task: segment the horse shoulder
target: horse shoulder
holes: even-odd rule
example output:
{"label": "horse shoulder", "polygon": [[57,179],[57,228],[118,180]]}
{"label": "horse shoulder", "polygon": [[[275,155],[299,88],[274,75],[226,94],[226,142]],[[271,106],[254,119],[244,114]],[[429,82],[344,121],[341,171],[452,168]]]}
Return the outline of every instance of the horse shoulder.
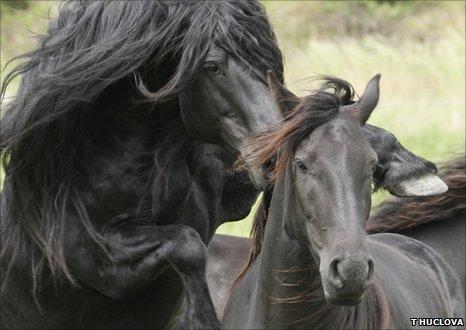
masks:
{"label": "horse shoulder", "polygon": [[[389,259],[383,257],[381,258],[389,270],[382,274],[378,271],[378,277],[382,278],[390,272],[401,282],[408,282],[426,290],[424,292],[413,290],[413,294],[429,294],[437,296],[436,303],[443,303],[443,308],[446,316],[464,316],[464,298],[461,294],[460,282],[449,264],[432,248],[424,243],[409,237],[402,235],[390,233],[381,233],[368,236],[371,249],[371,253],[375,252],[374,258],[377,272],[377,265],[381,266],[377,257],[382,257],[381,248],[389,251]],[[403,288],[403,283],[399,285]],[[394,286],[389,286],[391,290]]]}

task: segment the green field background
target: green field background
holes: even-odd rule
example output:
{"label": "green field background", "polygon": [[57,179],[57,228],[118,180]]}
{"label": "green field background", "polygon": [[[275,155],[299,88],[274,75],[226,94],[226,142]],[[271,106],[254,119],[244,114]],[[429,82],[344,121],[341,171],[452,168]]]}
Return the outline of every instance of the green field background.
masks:
{"label": "green field background", "polygon": [[[360,94],[367,81],[378,72],[382,74],[380,103],[370,120],[371,123],[392,131],[405,146],[414,152],[439,164],[464,153],[465,143],[465,3],[461,1],[369,1],[365,2],[347,1],[262,1],[272,22],[285,58],[285,76],[288,88],[299,95],[304,95],[317,85],[311,78],[319,74],[330,74],[348,80]],[[1,0],[1,75],[2,79],[11,67],[4,68],[7,61],[35,46],[34,33],[40,34],[45,31],[48,17],[53,17],[56,13],[57,1],[30,1],[27,10],[16,9]],[[223,224],[217,232],[228,234],[248,236],[252,215],[250,214],[245,220]],[[374,195],[375,206],[388,195],[381,192]],[[7,97],[13,97],[18,82],[7,90]]]}

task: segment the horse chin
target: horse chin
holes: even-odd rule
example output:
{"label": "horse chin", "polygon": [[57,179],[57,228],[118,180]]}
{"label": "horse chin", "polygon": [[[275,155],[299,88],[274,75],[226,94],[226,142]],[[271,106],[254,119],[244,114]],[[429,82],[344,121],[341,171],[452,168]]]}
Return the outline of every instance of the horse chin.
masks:
{"label": "horse chin", "polygon": [[348,299],[334,298],[330,298],[326,299],[328,303],[333,304],[331,305],[350,306],[355,306],[361,303],[362,300],[364,295],[357,299]]}
{"label": "horse chin", "polygon": [[334,305],[347,306],[355,306],[361,303],[365,295],[365,291],[355,294],[340,294],[337,289],[334,288],[328,284],[329,285],[324,285],[324,293],[327,303]]}

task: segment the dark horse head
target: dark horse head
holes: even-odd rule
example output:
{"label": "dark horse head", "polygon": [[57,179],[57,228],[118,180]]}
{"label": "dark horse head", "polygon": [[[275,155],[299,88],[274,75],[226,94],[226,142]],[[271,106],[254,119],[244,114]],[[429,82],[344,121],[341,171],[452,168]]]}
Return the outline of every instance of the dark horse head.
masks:
{"label": "dark horse head", "polygon": [[[2,200],[2,234],[9,245],[38,252],[33,269],[48,263],[52,270],[66,270],[63,254],[63,231],[71,212],[96,241],[102,241],[97,230],[111,220],[131,215],[137,207],[159,221],[163,212],[170,214],[189,198],[190,189],[195,190],[193,180],[207,180],[216,175],[220,185],[229,168],[238,154],[244,152],[244,144],[248,135],[278,122],[281,116],[267,88],[266,71],[273,70],[281,79],[283,72],[282,56],[262,5],[256,1],[75,1],[62,3],[57,19],[51,20],[46,36],[41,37],[37,49],[21,57],[26,59],[7,76],[2,87],[2,97],[9,83],[17,76],[23,76],[18,93],[3,113],[1,129],[1,148],[6,174]],[[214,220],[194,219],[203,222],[200,226],[206,240],[216,229]],[[253,181],[260,182],[261,175],[259,171],[252,173]],[[239,206],[243,209],[250,207],[253,200]],[[221,216],[235,219],[243,217],[227,215]]]}
{"label": "dark horse head", "polygon": [[363,134],[362,128],[377,103],[379,96],[379,76],[375,76],[369,83],[364,93],[356,103],[348,105],[340,105],[334,119],[318,127],[299,144],[295,151],[293,179],[296,186],[296,197],[303,211],[305,223],[297,224],[304,229],[312,252],[319,257],[322,282],[327,301],[338,304],[351,305],[359,303],[366,289],[372,282],[374,271],[374,264],[367,250],[365,226],[371,207],[371,188],[372,176],[378,162],[376,153],[372,149]]}
{"label": "dark horse head", "polygon": [[[327,301],[334,304],[353,305],[360,303],[367,287],[372,283],[374,272],[374,265],[367,248],[365,227],[371,207],[372,177],[378,161],[377,156],[363,133],[363,127],[379,100],[379,74],[370,81],[361,97],[357,102],[352,101],[354,93],[351,85],[337,78],[327,78],[324,86],[333,88],[335,93],[320,90],[302,99],[290,114],[280,128],[257,138],[256,142],[261,147],[266,140],[275,142],[275,152],[259,147],[254,157],[259,164],[273,159],[273,177],[277,178],[286,171],[291,171],[293,192],[291,197],[294,207],[293,216],[286,220],[285,227],[286,232],[308,247],[316,260],[320,260],[320,271],[324,290]],[[279,99],[287,99],[285,89],[271,76],[272,89],[279,92]]]}
{"label": "dark horse head", "polygon": [[118,82],[127,82],[125,96],[130,95],[137,101],[128,105],[134,109],[139,101],[149,101],[155,110],[176,113],[190,136],[205,142],[215,143],[233,152],[243,152],[245,139],[252,132],[260,131],[279,121],[280,115],[276,106],[269,96],[265,76],[266,69],[272,70],[282,77],[283,71],[282,57],[263,8],[257,1],[174,1],[84,2],[80,1],[62,5],[58,20],[52,22],[39,48],[28,56],[30,61],[20,66],[5,79],[4,89],[12,77],[24,73],[23,85],[18,96],[9,107],[2,126],[2,149],[13,149],[44,127],[68,119],[72,114],[92,107],[94,102],[102,98],[102,94],[106,89],[109,99],[120,100],[122,95],[108,88]]}

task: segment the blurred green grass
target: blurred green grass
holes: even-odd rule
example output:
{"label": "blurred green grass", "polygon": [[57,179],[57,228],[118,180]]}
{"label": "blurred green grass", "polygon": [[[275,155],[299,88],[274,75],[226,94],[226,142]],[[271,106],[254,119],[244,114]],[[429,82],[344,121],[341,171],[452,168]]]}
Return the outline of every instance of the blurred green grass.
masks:
{"label": "blurred green grass", "polygon": [[[304,95],[318,84],[310,78],[319,74],[331,74],[347,80],[353,84],[357,92],[361,93],[367,81],[378,72],[382,74],[380,103],[370,120],[371,123],[392,131],[408,149],[439,164],[465,151],[465,1],[363,1],[263,1],[276,33],[281,48],[285,57],[285,76],[288,87],[298,95]],[[32,1],[29,10],[15,10],[1,2],[1,77],[2,81],[9,69],[2,69],[8,60],[32,48],[35,42],[30,31],[40,34],[46,30],[48,16],[55,16],[57,1]],[[223,224],[217,232],[227,234],[247,236],[251,227],[252,212],[245,220]],[[380,191],[374,195],[374,206],[386,198],[388,194]],[[7,91],[7,95],[13,95],[17,86],[17,81]]]}
{"label": "blurred green grass", "polygon": [[[19,55],[32,49],[36,43],[37,36],[46,32],[49,17],[55,17],[58,1],[30,1],[30,7],[25,10],[17,9],[6,3],[10,0],[0,0],[0,53],[1,75],[0,75],[2,82],[12,66],[5,67],[10,60]],[[16,79],[7,91],[7,95],[13,95],[17,88],[19,81]]]}

